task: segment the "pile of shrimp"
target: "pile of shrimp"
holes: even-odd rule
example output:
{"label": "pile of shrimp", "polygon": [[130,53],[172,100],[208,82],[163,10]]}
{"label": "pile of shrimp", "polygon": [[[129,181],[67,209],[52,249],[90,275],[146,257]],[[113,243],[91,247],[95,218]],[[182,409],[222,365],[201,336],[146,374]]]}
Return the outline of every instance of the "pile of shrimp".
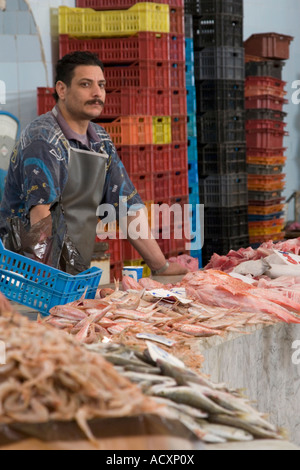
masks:
{"label": "pile of shrimp", "polygon": [[96,418],[109,418],[129,416],[135,416],[145,413],[155,413],[158,407],[151,399],[143,395],[138,388],[126,379],[118,374],[114,367],[99,355],[84,349],[72,336],[56,330],[38,322],[32,322],[21,315],[11,312],[0,316],[0,341],[5,342],[6,354],[6,363],[0,366],[0,424],[19,423],[43,423],[51,421],[75,421],[88,439],[92,442],[96,442],[88,424],[89,420]]}

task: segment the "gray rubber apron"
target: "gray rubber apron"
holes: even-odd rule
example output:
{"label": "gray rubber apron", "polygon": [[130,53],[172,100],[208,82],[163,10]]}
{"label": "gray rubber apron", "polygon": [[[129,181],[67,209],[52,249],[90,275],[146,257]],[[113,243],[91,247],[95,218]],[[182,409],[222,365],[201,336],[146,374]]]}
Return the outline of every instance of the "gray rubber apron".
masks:
{"label": "gray rubber apron", "polygon": [[74,243],[86,264],[89,265],[91,260],[95,242],[96,232],[96,228],[98,221],[96,214],[97,209],[102,199],[104,188],[106,174],[107,154],[102,154],[86,150],[76,149],[69,147],[68,178],[65,188],[62,195],[62,204],[67,227],[68,234]]}

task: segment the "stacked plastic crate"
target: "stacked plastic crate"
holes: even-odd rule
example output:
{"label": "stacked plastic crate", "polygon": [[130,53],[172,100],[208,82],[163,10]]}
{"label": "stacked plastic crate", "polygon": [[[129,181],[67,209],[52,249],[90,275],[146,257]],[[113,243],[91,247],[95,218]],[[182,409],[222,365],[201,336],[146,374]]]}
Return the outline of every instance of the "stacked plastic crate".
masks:
{"label": "stacked plastic crate", "polygon": [[194,47],[197,100],[198,159],[200,203],[205,204],[205,237],[203,251],[203,262],[207,262],[213,253],[227,254],[229,250],[247,246],[249,242],[248,233],[247,206],[248,200],[246,156],[245,118],[244,95],[245,73],[243,38],[243,0],[196,0],[196,12],[193,16]]}
{"label": "stacked plastic crate", "polygon": [[286,161],[284,143],[284,138],[287,134],[284,121],[287,114],[283,112],[283,106],[287,103],[285,87],[286,83],[282,79],[282,70],[285,64],[284,60],[289,58],[289,47],[292,37],[273,33],[254,34],[245,42],[246,76],[245,94],[246,98],[246,125],[249,203],[249,228],[250,242],[254,247],[271,239],[275,241],[284,239],[284,199],[282,195],[285,184],[285,176],[283,168]]}
{"label": "stacked plastic crate", "polygon": [[[87,50],[97,53],[105,66],[105,75],[107,82],[107,95],[105,109],[98,123],[107,130],[116,145],[117,151],[133,182],[150,212],[151,204],[176,203],[183,205],[188,203],[187,121],[187,108],[185,66],[184,15],[183,0],[163,1],[139,3],[135,0],[77,0],[77,9],[59,8],[66,15],[77,14],[77,23],[81,22],[80,15],[90,16],[89,31],[85,30],[80,35],[66,31],[60,35],[60,57],[75,50]],[[122,265],[143,264],[142,259],[127,240],[109,240],[111,259],[111,278],[120,278]],[[173,236],[176,226],[183,222],[172,220],[170,229],[171,238],[163,239],[163,225],[155,226],[155,233],[161,248],[166,256],[177,256],[185,251],[185,239],[177,239]],[[94,32],[90,31],[96,23],[96,17],[103,14],[110,16],[111,28],[105,35],[97,26]],[[139,10],[146,12],[145,21],[137,32],[129,22],[135,21]],[[150,274],[149,268],[145,265],[144,275]],[[131,11],[132,18],[126,14]]]}
{"label": "stacked plastic crate", "polygon": [[199,268],[202,268],[202,254],[201,241],[199,237],[201,233],[201,217],[198,209],[200,204],[199,193],[198,159],[197,138],[197,106],[196,95],[195,76],[194,53],[193,24],[193,13],[196,13],[195,9],[196,5],[185,2],[185,46],[187,102],[188,128],[188,163],[189,203],[191,207],[190,221],[192,232],[198,234],[195,240],[192,244],[191,256],[197,258],[199,262]]}

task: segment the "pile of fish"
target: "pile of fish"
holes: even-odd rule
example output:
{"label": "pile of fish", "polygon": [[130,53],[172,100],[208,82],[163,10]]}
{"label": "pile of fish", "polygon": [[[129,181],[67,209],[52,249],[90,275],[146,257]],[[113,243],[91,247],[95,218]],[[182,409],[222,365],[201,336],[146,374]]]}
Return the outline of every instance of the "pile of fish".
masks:
{"label": "pile of fish", "polygon": [[45,423],[51,421],[76,421],[81,429],[88,438],[95,442],[87,421],[95,418],[108,418],[130,416],[135,416],[145,413],[155,413],[160,407],[142,393],[138,387],[122,376],[104,358],[85,349],[76,341],[72,337],[36,322],[32,322],[19,314],[9,313],[0,315],[0,340],[4,342],[6,347],[6,365],[0,365],[0,424],[21,423]]}
{"label": "pile of fish", "polygon": [[223,271],[228,273],[233,271],[236,267],[245,262],[262,260],[268,257],[274,253],[274,250],[282,252],[289,253],[296,255],[300,255],[300,237],[295,239],[293,239],[275,243],[272,241],[265,242],[256,249],[250,247],[246,248],[242,248],[237,251],[232,250],[225,256],[221,256],[217,254],[213,255],[210,261],[205,268],[205,270],[213,269]]}
{"label": "pile of fish", "polygon": [[197,438],[206,443],[223,443],[233,441],[250,441],[254,439],[281,439],[281,432],[266,420],[264,416],[254,409],[238,390],[230,390],[223,384],[214,384],[204,375],[190,370],[174,356],[166,354],[163,350],[148,343],[148,348],[139,353],[135,349],[111,343],[104,345],[99,343],[94,345],[84,345],[87,349],[97,352],[114,365],[119,374],[139,386],[143,393],[150,397],[159,405],[164,405],[160,412],[164,417],[181,421]]}
{"label": "pile of fish", "polygon": [[270,318],[274,318],[287,323],[300,323],[300,290],[298,296],[296,290],[292,296],[289,290],[266,289],[257,282],[242,280],[220,271],[210,269],[207,271],[200,271],[193,273],[188,273],[179,285],[185,288],[188,296],[207,305],[223,307],[229,309],[234,307],[246,312],[268,314]]}
{"label": "pile of fish", "polygon": [[[187,289],[176,288],[169,290],[161,284],[150,279],[144,279],[137,283],[132,279],[124,277],[123,282],[123,287],[130,287],[130,291],[121,291],[117,287],[115,291],[108,290],[100,291],[99,299],[89,300],[83,298],[70,304],[55,307],[51,309],[49,317],[42,321],[49,325],[64,330],[74,336],[79,342],[89,344],[112,341],[130,346],[137,344],[141,347],[145,347],[145,340],[149,339],[159,343],[167,350],[171,347],[174,353],[183,360],[190,367],[200,367],[203,360],[202,356],[196,350],[195,344],[197,339],[223,335],[229,331],[243,331],[247,325],[252,325],[262,323],[272,324],[278,321],[276,317],[267,315],[263,312],[243,311],[236,305],[232,308],[209,306],[204,302],[200,302],[194,294],[194,290],[189,293],[187,282],[182,283],[187,285]],[[198,273],[189,273],[196,276]]]}

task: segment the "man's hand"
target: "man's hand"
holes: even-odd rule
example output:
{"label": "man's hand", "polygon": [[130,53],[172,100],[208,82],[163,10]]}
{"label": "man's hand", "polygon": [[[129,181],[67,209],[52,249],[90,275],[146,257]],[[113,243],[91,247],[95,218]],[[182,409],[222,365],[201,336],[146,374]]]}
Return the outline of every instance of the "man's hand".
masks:
{"label": "man's hand", "polygon": [[169,267],[161,274],[156,275],[159,276],[175,276],[184,275],[188,273],[188,270],[177,262],[169,262]]}

